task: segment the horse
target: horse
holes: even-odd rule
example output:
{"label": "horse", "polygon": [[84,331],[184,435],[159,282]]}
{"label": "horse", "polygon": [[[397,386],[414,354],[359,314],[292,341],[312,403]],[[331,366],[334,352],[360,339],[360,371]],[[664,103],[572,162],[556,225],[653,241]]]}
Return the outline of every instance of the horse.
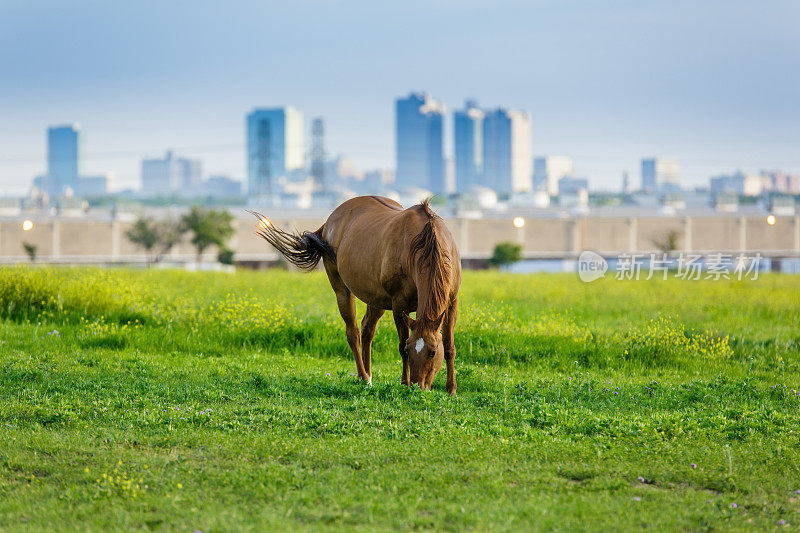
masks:
{"label": "horse", "polygon": [[[378,322],[386,310],[391,310],[399,339],[399,350],[403,364],[401,381],[405,386],[417,385],[424,390],[429,390],[444,360],[447,371],[446,390],[451,396],[456,394],[454,333],[457,317],[458,295],[461,279],[460,256],[453,237],[442,219],[432,211],[428,200],[407,209],[391,199],[378,196],[362,196],[347,200],[335,209],[320,228],[313,232],[293,233],[277,227],[263,214],[248,211],[259,219],[256,234],[264,239],[291,263],[302,270],[314,270],[321,260],[335,295],[359,378],[372,385],[371,346]],[[368,305],[359,330],[357,326],[355,297]]]}

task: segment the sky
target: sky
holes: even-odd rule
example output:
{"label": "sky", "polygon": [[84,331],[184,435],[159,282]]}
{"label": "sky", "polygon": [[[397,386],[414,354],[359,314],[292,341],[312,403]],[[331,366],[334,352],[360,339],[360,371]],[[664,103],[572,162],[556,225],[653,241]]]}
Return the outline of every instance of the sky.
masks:
{"label": "sky", "polygon": [[136,2],[0,0],[0,194],[24,194],[34,176],[45,171],[46,127],[79,121],[85,135],[85,174],[114,171],[117,189],[139,187],[141,158],[161,155],[167,149],[202,159],[205,173],[245,178],[245,116],[252,108],[290,105],[302,111],[309,131],[311,117],[325,117],[328,153],[349,155],[360,169],[394,168],[394,98],[425,90],[447,105],[447,155],[452,153],[452,112],[471,97],[487,108],[502,106],[530,111],[532,117],[533,155],[571,155],[578,175],[588,177],[593,189],[619,189],[623,170],[638,184],[640,158],[655,155],[679,158],[683,184],[704,184],[710,176],[739,169],[779,168],[800,173],[800,1],[499,0],[440,0],[391,2],[327,0],[193,2],[140,0]]}

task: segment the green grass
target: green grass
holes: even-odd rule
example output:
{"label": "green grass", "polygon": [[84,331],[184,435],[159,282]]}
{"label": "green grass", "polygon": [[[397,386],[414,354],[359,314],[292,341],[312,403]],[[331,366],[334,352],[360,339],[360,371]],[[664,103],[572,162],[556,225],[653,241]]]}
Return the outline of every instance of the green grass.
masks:
{"label": "green grass", "polygon": [[292,529],[596,530],[600,529],[753,530],[800,527],[800,277],[769,275],[754,281],[600,281],[587,285],[568,275],[511,275],[466,271],[462,288],[457,343],[458,397],[446,396],[442,371],[430,393],[401,387],[396,335],[390,316],[382,318],[374,344],[374,388],[359,383],[325,275],[278,272],[225,274],[83,269],[2,269],[0,283],[0,530],[195,530],[208,531]]}

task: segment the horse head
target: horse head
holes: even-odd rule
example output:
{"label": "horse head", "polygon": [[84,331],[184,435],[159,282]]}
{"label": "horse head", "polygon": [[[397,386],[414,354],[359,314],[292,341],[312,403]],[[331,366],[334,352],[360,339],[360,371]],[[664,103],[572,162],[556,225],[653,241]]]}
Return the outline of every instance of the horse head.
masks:
{"label": "horse head", "polygon": [[430,329],[421,326],[419,322],[409,318],[409,336],[405,346],[409,364],[411,382],[417,384],[422,390],[430,390],[436,375],[442,366],[444,355],[442,336],[438,329]]}

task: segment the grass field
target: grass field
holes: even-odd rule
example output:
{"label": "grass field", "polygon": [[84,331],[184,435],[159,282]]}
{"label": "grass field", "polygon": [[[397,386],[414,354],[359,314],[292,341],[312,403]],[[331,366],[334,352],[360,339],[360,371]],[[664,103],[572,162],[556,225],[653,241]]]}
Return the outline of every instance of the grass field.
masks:
{"label": "grass field", "polygon": [[800,277],[769,275],[754,281],[600,281],[585,285],[570,275],[516,275],[466,271],[462,288],[457,343],[458,397],[446,396],[442,371],[430,393],[401,387],[396,335],[390,316],[382,318],[374,344],[374,388],[359,383],[325,275],[282,272],[202,274],[163,271],[24,269],[0,269],[0,530],[174,530],[365,529],[626,530],[636,528],[695,530],[800,528]]}

